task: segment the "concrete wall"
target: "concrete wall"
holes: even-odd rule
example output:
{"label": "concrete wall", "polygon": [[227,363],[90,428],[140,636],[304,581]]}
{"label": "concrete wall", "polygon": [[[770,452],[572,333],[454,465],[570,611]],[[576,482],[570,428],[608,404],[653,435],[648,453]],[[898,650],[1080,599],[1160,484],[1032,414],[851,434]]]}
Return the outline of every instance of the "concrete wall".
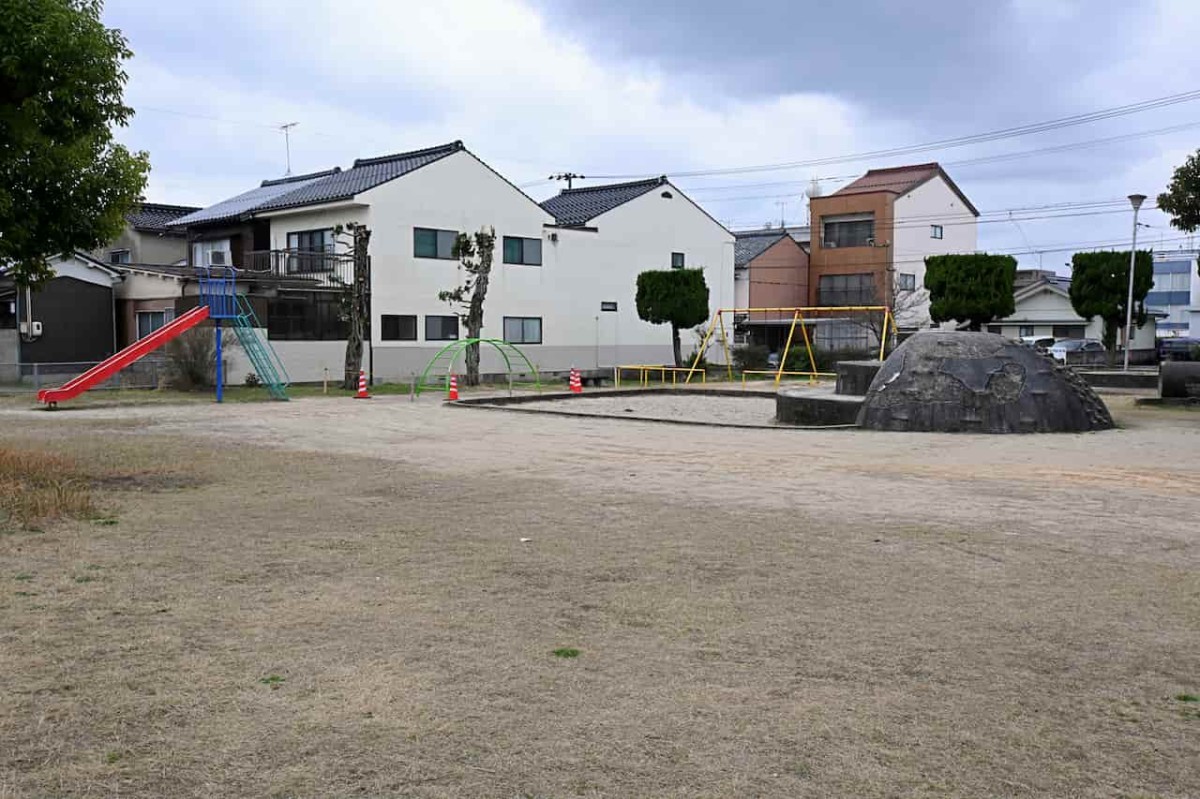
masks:
{"label": "concrete wall", "polygon": [[[918,290],[923,289],[925,271],[924,258],[929,255],[973,253],[977,248],[977,224],[975,216],[942,178],[938,175],[907,194],[897,197],[894,203],[894,223],[891,238],[892,263],[895,274],[913,274]],[[906,309],[896,320],[901,327],[927,327],[929,322],[927,294],[921,293],[924,302]],[[942,225],[943,239],[934,239],[932,235],[932,225]]]}

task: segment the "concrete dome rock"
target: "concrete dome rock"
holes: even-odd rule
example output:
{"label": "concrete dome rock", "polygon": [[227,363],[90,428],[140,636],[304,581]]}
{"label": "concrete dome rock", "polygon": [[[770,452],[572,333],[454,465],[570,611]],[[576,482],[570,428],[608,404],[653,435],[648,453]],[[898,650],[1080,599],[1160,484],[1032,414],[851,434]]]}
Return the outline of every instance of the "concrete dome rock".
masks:
{"label": "concrete dome rock", "polygon": [[1072,370],[1031,348],[991,333],[929,331],[914,335],[890,355],[872,382],[857,421],[862,428],[895,431],[1003,433],[1076,432],[1110,429],[1115,427],[1107,407],[1086,382]]}

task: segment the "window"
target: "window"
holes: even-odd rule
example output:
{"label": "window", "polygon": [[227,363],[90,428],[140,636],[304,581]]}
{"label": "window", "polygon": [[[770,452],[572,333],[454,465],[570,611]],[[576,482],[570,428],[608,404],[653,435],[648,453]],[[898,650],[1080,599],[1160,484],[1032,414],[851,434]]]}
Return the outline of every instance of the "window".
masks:
{"label": "window", "polygon": [[1003,334],[1003,327],[1000,325],[989,325],[987,328],[987,332],[993,334]]}
{"label": "window", "polygon": [[429,341],[452,340],[458,340],[459,319],[456,315],[438,316],[426,315],[425,320],[425,340]]}
{"label": "window", "polygon": [[1035,327],[1030,325],[1019,325],[1019,331],[1018,335],[1021,337],[1031,337],[1035,335]]}
{"label": "window", "polygon": [[677,252],[672,252],[671,257],[671,269],[684,269],[686,264],[685,254]]}
{"label": "window", "polygon": [[602,301],[600,305],[600,310],[603,312],[618,312],[618,303],[615,301]]}
{"label": "window", "polygon": [[870,330],[862,324],[853,322],[822,321],[816,325],[814,335],[814,344],[818,349],[837,352],[866,350],[871,344]]}
{"label": "window", "polygon": [[159,329],[174,318],[173,310],[169,309],[163,310],[151,311],[139,311],[136,313],[137,329],[137,338],[141,339]]}
{"label": "window", "polygon": [[192,266],[223,266],[231,264],[230,252],[231,252],[230,240],[228,238],[208,241],[200,241],[192,243]]}
{"label": "window", "polygon": [[874,238],[874,221],[873,214],[857,214],[852,216],[840,217],[823,217],[823,225],[822,246],[826,248],[837,248],[870,246]]}
{"label": "window", "polygon": [[348,336],[348,321],[343,318],[338,294],[334,292],[296,292],[283,294],[269,300],[267,318],[268,338],[274,340],[334,341],[345,340]]}
{"label": "window", "polygon": [[542,344],[542,319],[538,317],[503,317],[504,341],[515,344]]}
{"label": "window", "polygon": [[943,225],[931,225],[931,230],[930,234],[931,238],[936,239],[943,239]]}
{"label": "window", "polygon": [[1052,334],[1055,339],[1081,339],[1085,337],[1086,325],[1054,325],[1052,329]]}
{"label": "window", "polygon": [[114,250],[109,252],[109,262],[113,264],[127,264],[131,263],[131,252],[127,249],[121,249],[119,250]]}
{"label": "window", "polygon": [[287,274],[308,274],[316,272],[333,272],[335,261],[331,256],[335,250],[334,229],[322,229],[289,233],[287,237],[289,254],[287,260]]}
{"label": "window", "polygon": [[901,291],[916,291],[916,275],[911,273],[897,273],[897,279],[896,290]]}
{"label": "window", "polygon": [[417,315],[381,315],[381,341],[417,341]]}
{"label": "window", "polygon": [[869,305],[876,301],[873,273],[863,273],[861,274],[833,275],[820,276],[818,286],[818,305],[825,306]]}
{"label": "window", "polygon": [[503,240],[503,262],[509,264],[542,265],[542,243],[540,239],[530,238],[511,237],[505,236]]}
{"label": "window", "polygon": [[458,235],[457,231],[418,228],[414,228],[414,257],[455,260],[453,250]]}
{"label": "window", "polygon": [[333,252],[335,242],[333,229],[316,230],[292,232],[288,234],[288,249],[293,251],[317,253]]}

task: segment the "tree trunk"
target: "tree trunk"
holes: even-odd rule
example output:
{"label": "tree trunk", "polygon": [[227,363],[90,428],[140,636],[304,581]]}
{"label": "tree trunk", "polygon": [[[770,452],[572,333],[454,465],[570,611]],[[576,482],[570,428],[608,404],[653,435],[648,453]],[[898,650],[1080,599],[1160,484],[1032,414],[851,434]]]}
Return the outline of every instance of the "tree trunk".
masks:
{"label": "tree trunk", "polygon": [[[475,277],[475,283],[466,320],[467,338],[478,339],[481,335],[484,319],[483,306],[488,288],[490,270],[485,271],[481,270]],[[466,372],[465,385],[472,386],[478,386],[480,382],[480,343],[473,343],[466,348],[465,355]]]}
{"label": "tree trunk", "polygon": [[349,330],[344,365],[343,389],[354,390],[358,387],[358,376],[363,367],[363,353],[369,315],[369,261],[368,248],[371,232],[363,226],[356,226],[354,230],[353,259],[353,274],[352,283],[350,287]]}
{"label": "tree trunk", "polygon": [[672,339],[674,359],[675,366],[678,367],[682,366],[681,338],[680,339],[679,329],[676,325],[672,324]]}
{"label": "tree trunk", "polygon": [[1106,350],[1107,365],[1111,367],[1116,365],[1116,343],[1121,322],[1110,319],[1105,319],[1103,327],[1103,343]]}

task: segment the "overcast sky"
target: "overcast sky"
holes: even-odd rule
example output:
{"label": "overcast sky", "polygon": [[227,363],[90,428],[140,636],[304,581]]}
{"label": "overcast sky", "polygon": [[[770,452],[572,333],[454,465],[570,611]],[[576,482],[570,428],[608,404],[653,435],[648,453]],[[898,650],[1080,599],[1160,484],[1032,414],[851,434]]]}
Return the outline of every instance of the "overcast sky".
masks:
{"label": "overcast sky", "polygon": [[[1200,89],[1200,4],[1192,0],[1000,0],[996,2],[863,0],[853,3],[604,0],[207,0],[201,3],[107,0],[106,21],[124,31],[133,50],[127,99],[138,115],[121,139],[151,154],[150,201],[206,205],[283,174],[286,162],[281,123],[298,122],[290,137],[293,172],[313,171],[371,156],[462,140],[471,150],[540,200],[556,192],[547,175],[566,169],[592,176],[656,175],[812,160],[918,144],[1063,117]],[[1117,199],[1136,191],[1154,198],[1186,155],[1200,147],[1200,100],[1060,130],[922,154],[732,175],[680,177],[675,181],[717,218],[736,230],[785,217],[789,224],[805,223],[804,189],[814,177],[828,193],[868,168],[939,160],[981,212]],[[1063,269],[1073,244],[1128,240],[1130,213],[1118,207],[1095,215],[1014,223],[994,214],[980,228],[981,249],[1045,249],[1042,254],[1020,255],[1023,265]],[[1183,243],[1159,212],[1146,211],[1140,240],[1168,250]],[[979,163],[962,161],[1115,137],[1120,141]],[[1140,133],[1195,124],[1184,130],[1133,137]]]}

